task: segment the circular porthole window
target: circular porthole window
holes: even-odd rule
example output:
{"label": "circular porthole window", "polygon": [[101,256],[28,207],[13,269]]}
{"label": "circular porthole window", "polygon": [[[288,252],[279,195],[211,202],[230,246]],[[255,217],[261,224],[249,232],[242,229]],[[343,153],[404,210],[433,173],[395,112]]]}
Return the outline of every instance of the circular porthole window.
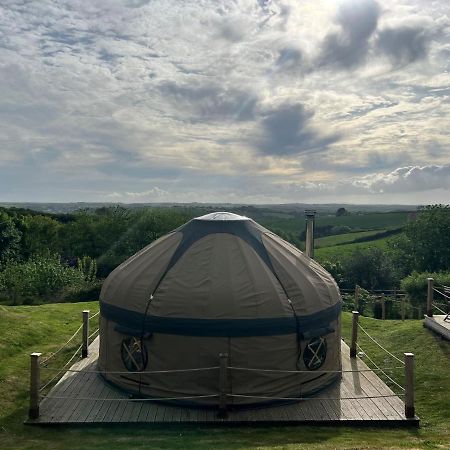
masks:
{"label": "circular porthole window", "polygon": [[327,348],[326,337],[316,337],[311,340],[307,345],[304,351],[303,358],[306,367],[310,370],[316,370],[320,368],[324,363],[326,358]]}
{"label": "circular porthole window", "polygon": [[121,351],[121,355],[123,363],[127,370],[131,372],[137,372],[145,370],[148,360],[147,351],[145,346],[141,339],[134,337],[130,337],[122,340]]}

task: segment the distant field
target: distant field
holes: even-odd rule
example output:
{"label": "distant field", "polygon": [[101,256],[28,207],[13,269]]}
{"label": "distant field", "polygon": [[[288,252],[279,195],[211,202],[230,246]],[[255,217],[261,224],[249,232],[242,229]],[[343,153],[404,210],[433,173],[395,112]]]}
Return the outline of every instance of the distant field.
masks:
{"label": "distant field", "polygon": [[[407,223],[410,213],[406,212],[394,212],[390,213],[380,213],[354,214],[346,216],[337,217],[333,215],[316,215],[316,226],[347,226],[354,230],[362,231],[367,230],[375,230],[380,231],[389,228],[401,227]],[[305,228],[305,217],[297,217],[285,218],[270,216],[257,217],[257,219],[262,225],[270,229],[280,229],[286,232],[301,233]]]}
{"label": "distant field", "polygon": [[359,214],[338,217],[332,216],[318,216],[316,220],[317,226],[323,226],[327,225],[338,226],[348,226],[354,229],[359,229],[363,230],[388,228],[401,226],[407,223],[410,213],[404,212],[393,212],[389,213],[381,213]]}
{"label": "distant field", "polygon": [[320,238],[315,239],[315,245],[317,249],[320,248],[335,246],[335,245],[342,244],[350,243],[356,239],[364,237],[372,236],[376,235],[385,230],[381,230],[377,229],[377,230],[348,233],[337,235],[328,236]]}
{"label": "distant field", "polygon": [[315,258],[319,261],[329,260],[333,260],[338,259],[349,254],[358,249],[377,248],[387,249],[387,245],[389,238],[383,238],[368,242],[358,243],[353,243],[342,245],[336,245],[327,247],[319,248],[315,250]]}

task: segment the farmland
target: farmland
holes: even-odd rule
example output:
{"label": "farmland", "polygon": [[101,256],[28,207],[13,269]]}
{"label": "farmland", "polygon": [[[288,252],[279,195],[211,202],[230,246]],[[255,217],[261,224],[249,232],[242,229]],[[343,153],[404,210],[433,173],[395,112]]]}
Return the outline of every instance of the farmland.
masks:
{"label": "farmland", "polygon": [[[348,227],[352,230],[356,231],[373,230],[380,230],[393,227],[399,227],[406,224],[411,214],[407,212],[369,213],[362,212],[338,217],[333,214],[328,213],[318,214],[315,221],[316,227],[328,226],[343,227]],[[299,232],[303,230],[305,226],[305,220],[304,215],[299,213],[299,217],[292,217],[292,215],[286,215],[283,217],[277,217],[269,213],[267,213],[259,217],[257,214],[248,214],[253,218],[269,229],[280,229],[291,232]]]}
{"label": "farmland", "polygon": [[[354,242],[343,243],[342,245],[336,244],[332,245],[321,246],[315,250],[315,258],[319,261],[327,260],[328,259],[332,259],[350,255],[354,251],[358,249],[360,250],[364,249],[373,248],[387,249],[389,238],[382,238],[380,239],[376,239],[361,243],[352,243]],[[331,236],[330,240],[332,243],[334,238],[338,243],[340,236]]]}
{"label": "farmland", "polygon": [[[356,240],[360,240],[362,238],[372,238],[366,240],[376,240],[378,235],[380,234],[380,230],[370,230],[368,231],[354,232],[328,236],[320,238],[315,239],[315,248],[331,247],[336,245],[340,245],[352,243]],[[387,231],[386,229],[382,231]]]}

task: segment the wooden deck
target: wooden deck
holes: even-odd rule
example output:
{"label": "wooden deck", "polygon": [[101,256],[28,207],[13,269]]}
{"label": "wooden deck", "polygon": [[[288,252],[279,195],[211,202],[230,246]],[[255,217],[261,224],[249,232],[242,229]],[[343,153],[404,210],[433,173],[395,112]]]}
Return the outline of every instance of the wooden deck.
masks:
{"label": "wooden deck", "polygon": [[423,324],[425,327],[440,335],[445,339],[450,340],[450,321],[444,321],[445,315],[434,315],[431,317],[425,316]]}
{"label": "wooden deck", "polygon": [[[320,399],[299,401],[294,404],[262,408],[230,411],[226,418],[218,418],[216,410],[170,406],[149,401],[126,401],[128,395],[110,387],[97,373],[80,372],[67,372],[50,392],[42,401],[40,407],[40,417],[35,420],[27,420],[28,424],[50,425],[65,424],[102,424],[135,423],[158,424],[162,423],[229,424],[303,424],[339,424],[390,425],[396,427],[400,425],[418,426],[419,418],[406,419],[404,415],[404,404],[373,371],[344,373],[342,380],[319,394]],[[99,340],[98,338],[91,344],[89,356],[75,363],[71,369],[96,370]],[[367,369],[366,365],[358,358],[354,360],[349,359],[349,347],[342,342],[343,369]],[[357,397],[357,399],[342,399],[346,397]],[[325,401],[323,397],[332,398]],[[72,397],[67,399],[57,397]]]}

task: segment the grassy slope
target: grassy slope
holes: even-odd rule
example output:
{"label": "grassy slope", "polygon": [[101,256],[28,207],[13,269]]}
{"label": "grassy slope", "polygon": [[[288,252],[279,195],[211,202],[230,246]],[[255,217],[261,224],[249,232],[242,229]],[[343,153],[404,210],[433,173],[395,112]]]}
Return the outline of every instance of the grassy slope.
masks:
{"label": "grassy slope", "polygon": [[[363,326],[389,348],[399,354],[403,351],[412,351],[416,354],[417,370],[417,409],[422,421],[422,429],[384,429],[341,427],[241,427],[237,428],[181,426],[133,427],[45,428],[31,427],[22,425],[27,410],[28,354],[36,350],[47,352],[55,349],[71,335],[80,322],[81,310],[87,308],[93,312],[97,310],[97,303],[79,303],[75,304],[59,304],[30,307],[0,307],[0,448],[100,449],[169,448],[183,449],[216,448],[245,449],[249,448],[272,449],[351,448],[450,448],[449,426],[450,420],[450,373],[449,368],[450,344],[442,341],[423,328],[420,321],[395,322],[391,321],[383,322],[367,318],[361,318]],[[361,337],[361,346],[381,364],[385,367],[384,355]],[[349,314],[344,314],[343,334],[348,340],[350,320]],[[395,376],[401,381],[400,373]]]}

